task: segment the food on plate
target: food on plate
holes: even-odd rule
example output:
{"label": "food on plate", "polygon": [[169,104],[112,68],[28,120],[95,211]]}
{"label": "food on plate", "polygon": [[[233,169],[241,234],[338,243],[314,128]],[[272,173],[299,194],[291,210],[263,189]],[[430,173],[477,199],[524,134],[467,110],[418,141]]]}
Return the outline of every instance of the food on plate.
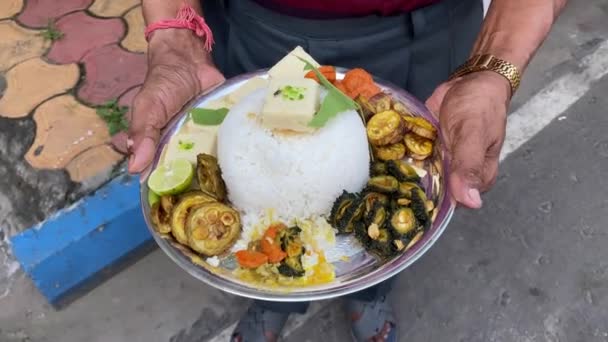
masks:
{"label": "food on plate", "polygon": [[420,117],[405,116],[403,117],[407,129],[417,135],[423,138],[434,140],[436,137],[437,132],[434,126],[429,122],[425,119]]}
{"label": "food on plate", "polygon": [[167,145],[167,150],[164,158],[163,163],[167,163],[179,159],[183,159],[187,160],[192,164],[196,164],[196,156],[200,153],[204,153],[212,155],[216,155],[217,145],[217,128],[214,129],[208,128],[204,131],[200,130],[198,132],[188,133],[180,133],[172,137]]}
{"label": "food on plate", "polygon": [[202,259],[205,266],[229,269],[240,280],[257,285],[298,287],[331,282],[336,278],[335,263],[348,261],[348,251],[336,240],[351,239],[380,260],[396,256],[412,248],[430,226],[436,215],[442,165],[435,163],[437,130],[429,121],[413,114],[406,106],[376,84],[371,74],[359,67],[341,74],[331,65],[320,65],[299,46],[283,58],[263,77],[252,78],[230,93],[214,98],[203,107],[192,109],[180,130],[169,141],[156,167],[148,178],[150,215],[155,231],[173,240],[185,254]]}
{"label": "food on plate", "polygon": [[234,91],[227,95],[227,98],[229,106],[239,103],[241,101],[247,96],[256,90],[268,87],[268,79],[260,77],[256,77],[251,79],[246,82],[241,86]]}
{"label": "food on plate", "polygon": [[231,247],[238,237],[241,229],[239,214],[232,208],[224,204],[217,202],[207,202],[191,210],[187,217],[186,224],[186,230],[188,238],[188,244],[194,250],[204,255],[209,256],[219,255],[226,250]]}
{"label": "food on plate", "polygon": [[433,142],[426,138],[417,135],[413,133],[407,133],[404,138],[405,144],[408,149],[411,153],[411,157],[419,160],[423,160],[430,156],[433,150]]}
{"label": "food on plate", "polygon": [[194,172],[192,164],[187,159],[175,159],[160,166],[152,171],[148,180],[148,185],[151,190],[159,196],[175,194],[182,192],[190,187]]}
{"label": "food on plate", "polygon": [[387,111],[381,112],[372,116],[367,125],[367,136],[371,143],[376,146],[382,146],[399,142],[403,139],[405,131],[405,123],[401,115],[394,111],[391,110]]}
{"label": "food on plate", "polygon": [[[369,98],[364,96],[365,95],[360,95],[356,98],[357,102],[361,105],[364,116],[367,122],[373,115],[378,113],[387,111],[391,109],[391,105],[392,101],[389,95],[381,92]],[[402,114],[401,112],[398,113]]]}
{"label": "food on plate", "polygon": [[314,129],[307,125],[313,118],[319,107],[321,86],[312,79],[304,78],[294,79],[275,79],[271,80],[266,90],[264,102],[261,112],[260,119],[263,126],[268,129],[289,130],[300,132],[310,132]]}
{"label": "food on plate", "polygon": [[197,166],[196,168],[198,184],[201,190],[210,194],[216,198],[220,202],[224,201],[226,196],[226,191],[225,184],[221,176],[221,172],[216,158],[207,154],[202,153],[197,155]]}
{"label": "food on plate", "polygon": [[395,177],[401,182],[411,181],[414,182],[418,182],[420,179],[420,177],[415,169],[411,165],[406,162],[402,160],[391,160],[386,163],[387,167],[386,169],[386,173],[389,173]]}
{"label": "food on plate", "polygon": [[400,160],[404,157],[406,152],[406,148],[404,144],[400,142],[401,143],[396,143],[388,145],[380,146],[373,148],[375,155],[379,160],[384,161]]}
{"label": "food on plate", "polygon": [[171,216],[171,221],[172,233],[178,242],[183,244],[188,245],[188,237],[186,229],[186,224],[189,215],[193,209],[206,203],[211,203],[216,202],[215,198],[201,191],[191,191],[181,196],[179,201],[173,209]]}
{"label": "food on plate", "polygon": [[[326,66],[321,66],[317,69],[328,81],[332,83],[336,81],[336,71],[335,67],[324,65]],[[316,82],[320,82],[320,79],[317,77],[315,72],[311,70],[311,71],[307,72],[305,76],[307,78],[309,78],[315,80]]]}
{"label": "food on plate", "polygon": [[321,66],[307,53],[299,46],[295,48],[288,54],[284,57],[268,71],[268,74],[271,79],[290,78],[302,78],[310,71],[305,69],[306,65],[306,61],[316,68]]}

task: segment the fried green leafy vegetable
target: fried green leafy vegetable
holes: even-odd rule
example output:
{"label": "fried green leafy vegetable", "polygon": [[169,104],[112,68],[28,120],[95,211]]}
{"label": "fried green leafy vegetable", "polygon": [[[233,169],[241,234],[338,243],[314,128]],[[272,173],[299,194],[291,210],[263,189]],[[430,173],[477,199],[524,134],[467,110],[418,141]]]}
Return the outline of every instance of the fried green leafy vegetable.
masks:
{"label": "fried green leafy vegetable", "polygon": [[417,172],[411,165],[406,162],[402,160],[391,160],[387,162],[387,169],[388,173],[396,178],[401,182],[419,182],[420,178]]}
{"label": "fried green leafy vegetable", "polygon": [[410,234],[412,232],[416,229],[416,218],[412,209],[410,208],[400,208],[392,213],[390,221],[390,226],[396,234],[401,236]]}
{"label": "fried green leafy vegetable", "polygon": [[341,195],[335,200],[331,210],[329,219],[329,223],[336,227],[346,214],[348,210],[357,200],[357,195],[353,194],[343,191]]}
{"label": "fried green leafy vegetable", "polygon": [[429,215],[427,211],[426,196],[424,192],[419,188],[414,188],[411,192],[411,207],[415,216],[417,221],[423,230],[427,230],[431,224],[431,220]]}
{"label": "fried green leafy vegetable", "polygon": [[282,260],[277,269],[280,274],[287,277],[300,277],[304,275],[305,271],[302,262],[302,257],[305,252],[305,248],[300,238],[301,229],[296,226],[280,230],[281,249],[288,255]]}
{"label": "fried green leafy vegetable", "polygon": [[368,189],[378,192],[383,193],[391,194],[397,192],[399,188],[399,183],[395,177],[386,175],[380,176],[375,176],[369,179],[367,185]]}
{"label": "fried green leafy vegetable", "polygon": [[207,154],[197,154],[197,166],[196,170],[197,174],[197,179],[201,190],[210,194],[217,198],[217,200],[221,202],[225,200],[226,196],[226,189],[225,184],[221,176],[221,172],[216,158]]}

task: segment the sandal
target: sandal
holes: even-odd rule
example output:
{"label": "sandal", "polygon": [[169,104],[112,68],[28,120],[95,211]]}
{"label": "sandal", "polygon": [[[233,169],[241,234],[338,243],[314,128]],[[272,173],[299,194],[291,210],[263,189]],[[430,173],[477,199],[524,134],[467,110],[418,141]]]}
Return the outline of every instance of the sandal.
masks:
{"label": "sandal", "polygon": [[[379,341],[394,342],[398,341],[397,336],[397,328],[393,310],[391,306],[388,302],[385,295],[373,301],[369,302],[351,299],[347,299],[345,305],[351,320],[351,330],[352,336],[355,341]],[[384,331],[385,336],[377,336]]]}
{"label": "sandal", "polygon": [[246,313],[240,319],[231,337],[231,342],[274,342],[278,340],[280,333],[284,326],[289,316],[288,313],[275,312],[266,310],[254,302],[248,309]]}

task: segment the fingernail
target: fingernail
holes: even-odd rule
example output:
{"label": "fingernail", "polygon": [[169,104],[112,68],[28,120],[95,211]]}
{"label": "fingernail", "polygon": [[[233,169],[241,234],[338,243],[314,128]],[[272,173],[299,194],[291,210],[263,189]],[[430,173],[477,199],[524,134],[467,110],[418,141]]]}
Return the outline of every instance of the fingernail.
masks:
{"label": "fingernail", "polygon": [[137,172],[141,172],[146,166],[151,158],[154,154],[155,144],[151,139],[145,138],[139,145],[136,150],[134,154],[131,158],[129,167],[131,171]]}
{"label": "fingernail", "polygon": [[478,208],[479,208],[482,206],[482,202],[479,191],[476,189],[472,188],[468,190],[468,197],[471,202],[471,204]]}

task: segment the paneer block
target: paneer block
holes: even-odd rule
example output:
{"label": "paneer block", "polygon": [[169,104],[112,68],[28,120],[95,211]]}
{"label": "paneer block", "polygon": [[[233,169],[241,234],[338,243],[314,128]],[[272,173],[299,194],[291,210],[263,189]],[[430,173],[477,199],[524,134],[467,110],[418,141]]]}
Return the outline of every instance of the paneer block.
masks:
{"label": "paneer block", "polygon": [[176,159],[183,158],[189,160],[194,165],[196,165],[196,156],[201,153],[211,154],[209,155],[217,156],[217,130],[219,129],[219,125],[217,126],[201,126],[205,128],[200,131],[190,133],[179,133],[172,137],[167,145],[162,162],[165,163]]}
{"label": "paneer block", "polygon": [[304,77],[308,70],[304,70],[305,64],[297,57],[299,57],[307,61],[315,67],[321,66],[307,53],[306,53],[302,47],[298,46],[283,58],[268,71],[271,78],[297,78]]}
{"label": "paneer block", "polygon": [[313,130],[307,125],[312,119],[319,107],[320,95],[320,85],[312,79],[298,78],[286,79],[272,79],[268,87],[262,112],[262,124],[265,128],[290,130],[302,132],[309,132]]}
{"label": "paneer block", "polygon": [[256,77],[251,79],[246,82],[241,86],[234,91],[227,95],[229,102],[233,105],[239,103],[242,99],[256,90],[268,86],[269,80],[261,77]]}

